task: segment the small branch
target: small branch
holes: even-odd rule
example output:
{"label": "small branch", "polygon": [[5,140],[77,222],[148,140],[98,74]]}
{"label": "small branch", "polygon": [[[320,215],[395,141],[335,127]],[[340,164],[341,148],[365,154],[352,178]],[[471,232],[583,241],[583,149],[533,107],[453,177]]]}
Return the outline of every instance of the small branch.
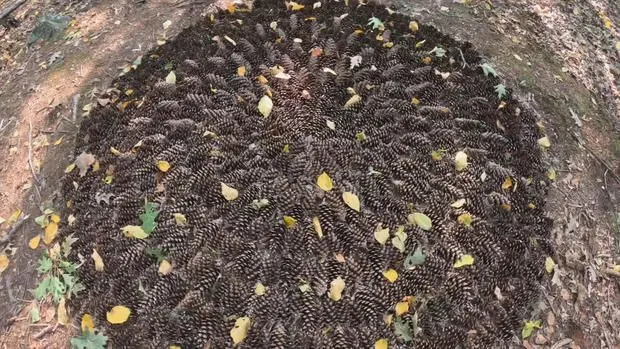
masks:
{"label": "small branch", "polygon": [[463,69],[465,69],[468,65],[468,64],[465,59],[464,56],[464,55],[461,49],[459,48],[458,48],[461,58],[463,62]]}
{"label": "small branch", "polygon": [[596,160],[608,170],[613,178],[619,183],[620,183],[620,178],[619,176],[615,174],[614,170],[601,158],[596,154],[583,142],[573,133],[571,134],[578,144],[584,147]]}
{"label": "small branch", "polygon": [[39,186],[40,186],[40,182],[35,172],[34,167],[32,161],[32,123],[30,119],[29,120],[29,133],[28,154],[28,162],[30,170],[35,181],[35,189],[36,191],[40,202],[41,200],[41,196]]}

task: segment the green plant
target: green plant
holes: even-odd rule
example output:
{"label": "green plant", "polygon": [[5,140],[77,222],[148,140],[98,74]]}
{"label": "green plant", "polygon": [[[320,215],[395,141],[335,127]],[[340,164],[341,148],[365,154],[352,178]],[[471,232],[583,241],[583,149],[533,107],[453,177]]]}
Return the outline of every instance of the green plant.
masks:
{"label": "green plant", "polygon": [[95,329],[91,330],[87,328],[81,331],[81,336],[75,337],[70,340],[71,348],[78,349],[105,349],[109,337],[96,333],[99,332]]}
{"label": "green plant", "polygon": [[40,301],[44,299],[48,296],[51,296],[54,303],[57,304],[64,297],[69,298],[74,295],[83,290],[84,286],[79,282],[75,274],[78,267],[73,263],[66,260],[71,250],[71,244],[77,240],[69,236],[63,243],[62,247],[58,244],[54,245],[51,249],[45,251],[39,260],[37,270],[40,275],[44,275],[44,277],[37,287],[32,291],[36,299]]}

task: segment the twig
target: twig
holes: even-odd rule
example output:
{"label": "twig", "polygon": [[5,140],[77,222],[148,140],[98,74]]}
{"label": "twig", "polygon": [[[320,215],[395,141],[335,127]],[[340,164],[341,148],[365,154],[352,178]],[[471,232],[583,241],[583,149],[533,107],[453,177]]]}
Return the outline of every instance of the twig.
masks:
{"label": "twig", "polygon": [[596,154],[583,142],[573,133],[571,133],[571,134],[578,144],[584,147],[595,159],[607,169],[618,183],[620,183],[620,177],[614,173],[614,170],[602,159]]}
{"label": "twig", "polygon": [[76,123],[77,119],[77,115],[78,103],[81,96],[78,92],[77,94],[76,93],[72,98],[72,119],[74,124]]}
{"label": "twig", "polygon": [[20,220],[15,223],[4,237],[0,238],[0,243],[4,243],[10,240],[12,236],[30,216],[31,215],[26,215]]}
{"label": "twig", "polygon": [[47,334],[47,333],[52,332],[57,328],[58,324],[57,322],[56,325],[52,326],[53,325],[49,325],[38,333],[33,336],[34,339],[40,339]]}
{"label": "twig", "polygon": [[550,349],[560,349],[566,345],[568,345],[572,343],[574,341],[570,338],[565,338],[553,344]]}
{"label": "twig", "polygon": [[463,62],[463,69],[465,69],[468,65],[468,64],[465,59],[464,56],[464,55],[461,49],[459,48],[458,48],[461,58]]}

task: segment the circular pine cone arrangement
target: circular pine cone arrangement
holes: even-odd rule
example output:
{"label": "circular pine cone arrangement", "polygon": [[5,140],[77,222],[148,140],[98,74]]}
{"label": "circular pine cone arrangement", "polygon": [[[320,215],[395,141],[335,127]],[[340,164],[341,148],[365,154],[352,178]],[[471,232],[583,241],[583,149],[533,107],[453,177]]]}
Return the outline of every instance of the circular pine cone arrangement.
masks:
{"label": "circular pine cone arrangement", "polygon": [[[211,16],[148,53],[102,97],[108,104],[94,108],[82,124],[76,154],[91,160],[69,174],[62,188],[75,220],[64,232],[77,238],[69,258],[83,261],[78,274],[86,289],[76,297],[81,314],[88,311],[116,348],[306,348],[370,348],[374,345],[407,348],[504,348],[528,316],[544,271],[544,259],[552,252],[549,237],[551,221],[543,215],[546,174],[538,141],[541,137],[534,115],[517,102],[471,48],[401,14],[375,5],[332,1],[287,3],[270,0],[257,2],[252,9],[232,7]],[[126,323],[112,325],[105,314],[119,304],[132,311]],[[94,248],[103,259],[105,268],[98,272],[91,257]]]}

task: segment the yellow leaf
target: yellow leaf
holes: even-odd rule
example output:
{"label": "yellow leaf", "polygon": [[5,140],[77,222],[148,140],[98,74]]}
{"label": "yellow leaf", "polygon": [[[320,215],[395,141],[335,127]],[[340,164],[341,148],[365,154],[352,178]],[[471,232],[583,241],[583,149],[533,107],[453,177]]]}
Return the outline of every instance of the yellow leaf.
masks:
{"label": "yellow leaf", "polygon": [[380,338],[382,339],[377,340],[374,345],[374,349],[388,349],[388,340],[384,338]]}
{"label": "yellow leaf", "polygon": [[410,21],[409,24],[409,29],[413,32],[415,33],[416,32],[419,30],[419,26],[417,22],[415,21]]}
{"label": "yellow leaf", "polygon": [[221,183],[221,192],[224,198],[228,201],[231,201],[236,200],[239,194],[237,190],[223,183]]}
{"label": "yellow leaf", "polygon": [[167,348],[170,349],[182,349],[180,346],[176,345],[171,345]]}
{"label": "yellow leaf", "polygon": [[98,253],[96,249],[93,249],[93,253],[91,254],[91,258],[93,259],[95,267],[95,270],[100,272],[103,271],[104,271],[105,266],[102,258]]}
{"label": "yellow leaf", "polygon": [[6,254],[2,253],[1,255],[0,253],[0,274],[8,268],[9,262],[10,262],[8,257]]}
{"label": "yellow leaf", "polygon": [[113,155],[119,156],[122,153],[119,150],[114,147],[112,147],[111,146],[110,151]]}
{"label": "yellow leaf", "polygon": [[83,332],[87,332],[93,333],[94,329],[94,323],[93,319],[91,315],[87,313],[85,313],[82,318],[81,323],[81,331]]}
{"label": "yellow leaf", "polygon": [[330,289],[328,293],[328,297],[334,301],[339,301],[342,297],[342,293],[345,287],[345,283],[343,279],[339,277],[330,282]]}
{"label": "yellow leaf", "polygon": [[555,169],[551,168],[549,168],[547,172],[547,176],[550,180],[555,181],[557,176]]}
{"label": "yellow leaf", "polygon": [[290,2],[291,10],[296,11],[302,10],[305,6],[297,3],[295,2]]}
{"label": "yellow leaf", "polygon": [[171,165],[166,161],[160,160],[161,161],[157,161],[156,165],[158,169],[162,172],[166,172],[170,169]]}
{"label": "yellow leaf", "polygon": [[390,235],[389,232],[389,228],[383,228],[379,225],[375,231],[374,233],[374,237],[376,241],[383,245],[386,243]]}
{"label": "yellow leaf", "polygon": [[53,144],[56,145],[60,145],[62,143],[64,136],[61,137],[55,141],[54,142]]}
{"label": "yellow leaf", "polygon": [[130,309],[124,306],[120,305],[116,306],[114,306],[111,310],[106,313],[106,317],[107,321],[111,324],[121,324],[125,323],[128,319],[131,313]]}
{"label": "yellow leaf", "polygon": [[16,222],[18,220],[22,213],[21,209],[17,209],[9,216],[8,221],[7,219],[8,224],[12,224]]}
{"label": "yellow leaf", "polygon": [[325,172],[322,172],[317,178],[316,184],[323,190],[327,192],[332,190],[333,188],[333,181],[329,175]]}
{"label": "yellow leaf", "polygon": [[121,230],[126,237],[131,238],[144,239],[148,237],[148,236],[141,226],[129,225],[122,228],[121,229]]}
{"label": "yellow leaf", "polygon": [[92,167],[92,171],[94,172],[98,172],[100,169],[100,164],[98,160],[97,160],[93,163]]}
{"label": "yellow leaf", "polygon": [[297,222],[297,220],[293,217],[285,215],[283,217],[283,222],[286,228],[290,229],[294,228]]}
{"label": "yellow leaf", "polygon": [[618,265],[614,265],[612,268],[613,271],[620,273],[620,264],[616,264]]}
{"label": "yellow leaf", "polygon": [[241,66],[237,68],[237,75],[240,76],[245,76],[246,71],[246,67],[245,66]]}
{"label": "yellow leaf", "polygon": [[62,297],[58,305],[57,312],[58,319],[58,323],[62,325],[67,325],[69,322],[69,317],[66,308],[65,302],[66,302],[64,297]]}
{"label": "yellow leaf", "polygon": [[258,80],[260,84],[265,85],[269,82],[268,81],[263,75],[259,75],[257,78],[257,80]]}
{"label": "yellow leaf", "polygon": [[400,301],[402,302],[398,302],[395,306],[395,314],[398,316],[400,316],[404,314],[409,312],[409,302],[407,301]]}
{"label": "yellow leaf", "polygon": [[273,103],[270,97],[266,95],[259,100],[258,107],[259,112],[266,118],[269,116],[273,108]]}
{"label": "yellow leaf", "polygon": [[389,269],[385,271],[384,270],[383,275],[388,281],[392,283],[396,281],[398,278],[398,274],[396,270],[393,269]]}
{"label": "yellow leaf", "polygon": [[474,259],[472,255],[467,254],[465,255],[464,255],[455,262],[453,266],[455,268],[460,268],[465,266],[469,266],[474,264]]}
{"label": "yellow leaf", "polygon": [[180,226],[184,226],[187,224],[187,220],[185,216],[183,214],[179,213],[173,213],[176,225]]}
{"label": "yellow leaf", "polygon": [[320,222],[318,217],[313,217],[312,221],[314,229],[320,239],[324,238],[323,237],[323,232],[321,227]]}
{"label": "yellow leaf", "polygon": [[506,190],[511,188],[513,184],[513,182],[511,178],[509,177],[503,182],[502,187],[502,189]]}
{"label": "yellow leaf", "polygon": [[42,236],[38,235],[29,240],[28,244],[29,248],[33,249],[33,250],[37,248],[38,247],[40,243],[41,237]]}
{"label": "yellow leaf", "polygon": [[528,206],[528,208],[533,209],[537,208],[536,207],[536,205],[532,203],[529,203]]}
{"label": "yellow leaf", "polygon": [[345,103],[343,108],[346,109],[350,108],[350,107],[355,105],[361,102],[362,98],[360,95],[356,94],[352,96],[351,96],[347,102]]}
{"label": "yellow leaf", "polygon": [[352,209],[358,212],[360,212],[360,202],[358,196],[350,192],[344,192],[342,195],[343,201]]}
{"label": "yellow leaf", "polygon": [[236,7],[234,3],[233,4],[232,2],[228,4],[227,8],[226,8],[229,13],[232,14],[236,11]]}
{"label": "yellow leaf", "polygon": [[43,240],[47,245],[51,244],[57,235],[58,231],[58,224],[54,222],[51,222],[45,227]]}
{"label": "yellow leaf", "polygon": [[107,175],[103,180],[105,183],[110,184],[113,182],[114,176],[112,175]]}
{"label": "yellow leaf", "polygon": [[172,266],[170,262],[166,260],[162,260],[160,263],[158,271],[160,274],[165,275],[169,274],[172,270]]}
{"label": "yellow leaf", "polygon": [[504,210],[509,211],[511,210],[511,205],[509,204],[502,204],[501,206]]}
{"label": "yellow leaf", "polygon": [[415,213],[408,215],[408,221],[410,224],[414,224],[418,226],[422,229],[428,231],[432,229],[432,223],[431,218],[426,215],[420,212],[415,212]]}
{"label": "yellow leaf", "polygon": [[170,71],[170,72],[167,76],[165,82],[171,84],[176,84],[176,75],[174,71]]}
{"label": "yellow leaf", "polygon": [[76,167],[76,164],[74,163],[73,163],[69,165],[65,168],[64,173],[68,173],[72,172]]}
{"label": "yellow leaf", "polygon": [[466,200],[462,198],[463,199],[460,199],[451,204],[451,207],[456,208],[461,208],[466,202]]}
{"label": "yellow leaf", "polygon": [[455,168],[457,171],[461,171],[465,169],[467,167],[468,163],[467,161],[468,157],[466,153],[462,151],[460,151],[456,153],[455,158]]}
{"label": "yellow leaf", "polygon": [[233,328],[231,329],[230,334],[234,345],[241,343],[246,339],[251,323],[250,317],[245,316],[237,319]]}
{"label": "yellow leaf", "polygon": [[545,261],[545,269],[548,273],[552,273],[554,270],[556,264],[553,259],[552,257],[547,257]]}
{"label": "yellow leaf", "polygon": [[131,96],[135,91],[132,89],[127,89],[125,92],[125,93],[127,96]]}
{"label": "yellow leaf", "polygon": [[50,220],[55,223],[60,223],[61,218],[60,217],[60,216],[56,214],[53,214],[50,216]]}
{"label": "yellow leaf", "polygon": [[457,221],[461,224],[466,225],[464,226],[470,227],[472,222],[472,215],[468,213],[465,213],[458,216]]}
{"label": "yellow leaf", "polygon": [[266,292],[266,288],[262,283],[258,282],[257,282],[255,286],[255,294],[258,296],[263,296]]}
{"label": "yellow leaf", "polygon": [[418,98],[414,97],[412,97],[411,102],[411,104],[415,105],[419,105],[420,104],[420,100]]}
{"label": "yellow leaf", "polygon": [[541,138],[537,141],[540,146],[544,148],[548,148],[552,145],[551,144],[547,136]]}

